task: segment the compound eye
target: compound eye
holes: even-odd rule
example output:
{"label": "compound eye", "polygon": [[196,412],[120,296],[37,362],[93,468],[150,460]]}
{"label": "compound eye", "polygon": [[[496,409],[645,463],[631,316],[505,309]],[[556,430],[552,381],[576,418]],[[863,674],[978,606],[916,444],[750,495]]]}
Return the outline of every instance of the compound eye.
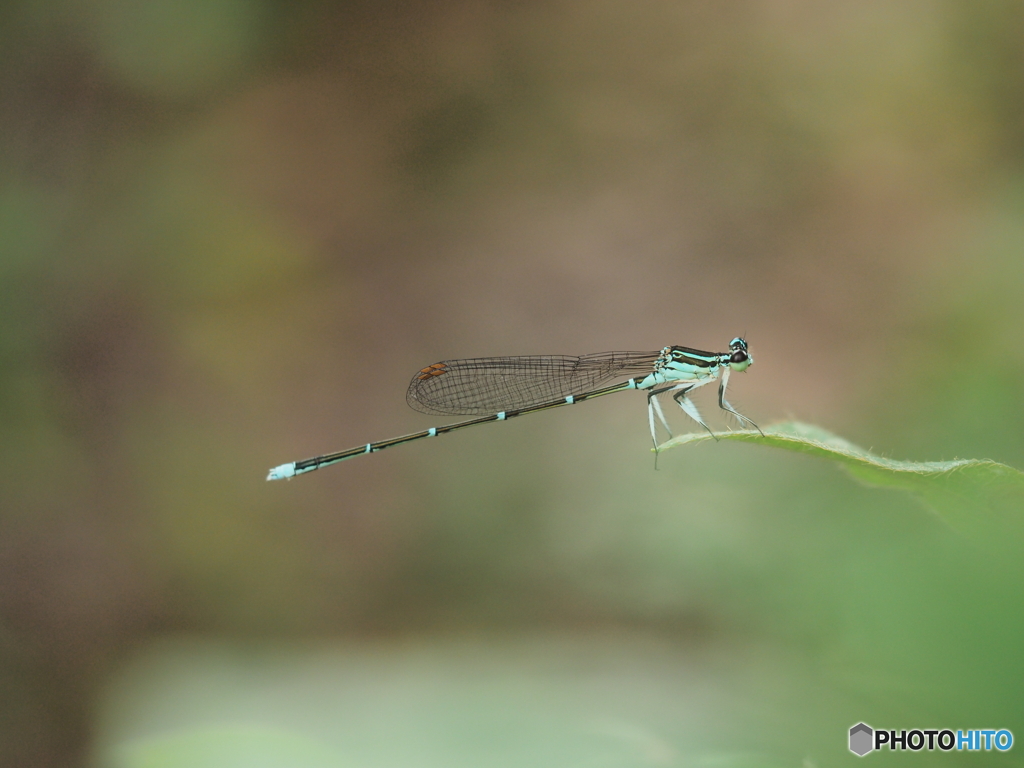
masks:
{"label": "compound eye", "polygon": [[732,353],[730,358],[730,362],[736,364],[742,363],[748,360],[748,355],[746,351],[742,350],[737,350]]}

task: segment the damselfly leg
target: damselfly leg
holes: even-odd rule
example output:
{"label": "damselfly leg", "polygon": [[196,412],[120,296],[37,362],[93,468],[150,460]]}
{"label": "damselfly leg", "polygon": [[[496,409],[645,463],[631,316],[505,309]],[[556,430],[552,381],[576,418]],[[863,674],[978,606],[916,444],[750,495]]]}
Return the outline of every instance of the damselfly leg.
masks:
{"label": "damselfly leg", "polygon": [[758,425],[748,418],[741,414],[727,401],[725,396],[730,373],[732,369],[726,368],[723,371],[719,388],[719,404],[720,408],[732,414],[739,420],[741,427],[748,424],[759,432],[763,437],[764,434]]}
{"label": "damselfly leg", "polygon": [[703,420],[695,404],[686,396],[693,390],[707,382],[702,382],[698,384],[686,385],[677,385],[672,396],[673,399],[687,415],[703,427],[717,442],[718,438]]}
{"label": "damselfly leg", "polygon": [[657,440],[655,423],[654,419],[656,414],[659,420],[671,440],[673,435],[664,414],[657,396],[662,393],[671,389],[671,387],[667,387],[657,390],[653,390],[648,393],[648,399],[649,421],[652,439],[656,451],[659,445]]}

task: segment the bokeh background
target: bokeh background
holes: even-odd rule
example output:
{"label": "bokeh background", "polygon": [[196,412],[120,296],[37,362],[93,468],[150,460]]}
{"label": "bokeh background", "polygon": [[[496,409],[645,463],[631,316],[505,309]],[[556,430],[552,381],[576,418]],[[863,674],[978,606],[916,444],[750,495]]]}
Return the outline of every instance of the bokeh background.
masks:
{"label": "bokeh background", "polygon": [[[955,535],[910,496],[866,488],[822,461],[729,443],[666,451],[654,470],[642,396],[628,394],[396,449],[284,483],[264,483],[269,466],[445,423],[407,409],[403,393],[413,371],[443,358],[692,346],[717,349],[745,333],[757,364],[734,381],[734,404],[761,424],[795,416],[897,459],[991,458],[1024,468],[1024,5],[1007,0],[826,3],[791,0],[608,2],[350,2],[246,0],[43,0],[0,7],[0,709],[0,754],[7,766],[816,766],[843,763],[849,726],[1024,729],[1024,568]],[[1011,764],[1018,747],[1005,755],[932,755],[934,764]]]}

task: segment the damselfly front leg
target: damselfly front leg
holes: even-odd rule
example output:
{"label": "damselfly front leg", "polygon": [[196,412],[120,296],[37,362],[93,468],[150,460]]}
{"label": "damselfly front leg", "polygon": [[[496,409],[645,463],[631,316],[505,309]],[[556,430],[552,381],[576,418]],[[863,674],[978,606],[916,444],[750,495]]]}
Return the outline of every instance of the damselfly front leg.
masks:
{"label": "damselfly front leg", "polygon": [[727,367],[723,372],[719,389],[719,404],[720,408],[734,415],[740,422],[741,427],[748,423],[763,436],[764,434],[757,424],[734,409],[725,397],[730,371]]}

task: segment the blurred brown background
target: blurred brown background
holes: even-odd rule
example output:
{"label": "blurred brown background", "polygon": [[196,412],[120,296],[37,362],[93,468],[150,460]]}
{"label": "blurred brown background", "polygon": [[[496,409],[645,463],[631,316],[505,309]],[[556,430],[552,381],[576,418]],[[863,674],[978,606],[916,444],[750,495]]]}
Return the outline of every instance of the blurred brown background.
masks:
{"label": "blurred brown background", "polygon": [[[897,459],[991,458],[1024,468],[1024,258],[1024,5],[1012,2],[616,2],[284,3],[267,0],[48,0],[0,8],[0,449],[6,479],[0,497],[0,754],[8,766],[171,765],[275,765],[263,740],[275,728],[328,743],[330,755],[302,761],[285,744],[280,765],[826,765],[846,758],[846,728],[862,719],[881,727],[1024,727],[1019,694],[1023,572],[969,548],[910,498],[863,488],[825,464],[728,443],[671,451],[653,468],[643,397],[625,395],[393,450],[285,483],[264,483],[269,466],[445,423],[408,410],[403,393],[413,371],[442,358],[693,346],[718,350],[745,333],[757,364],[734,381],[734,405],[760,423],[799,417]],[[579,712],[591,714],[535,731],[509,712]],[[275,708],[233,711],[251,683],[274,691]],[[321,699],[296,679],[335,681]],[[479,700],[459,688],[462,673],[477,681]]]}

